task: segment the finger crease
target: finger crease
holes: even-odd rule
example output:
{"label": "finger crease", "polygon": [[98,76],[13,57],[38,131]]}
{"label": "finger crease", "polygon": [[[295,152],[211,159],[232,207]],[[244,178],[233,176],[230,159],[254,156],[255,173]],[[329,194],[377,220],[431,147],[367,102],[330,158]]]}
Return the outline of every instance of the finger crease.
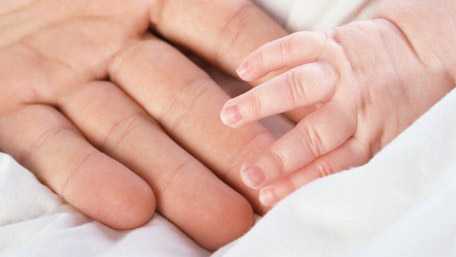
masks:
{"label": "finger crease", "polygon": [[287,171],[285,167],[285,159],[280,153],[273,151],[270,152],[270,157],[272,158],[273,162],[276,167],[276,176],[279,176],[287,173]]}
{"label": "finger crease", "polygon": [[[235,23],[243,20],[245,15],[248,11],[250,9],[254,7],[250,1],[245,1],[231,17],[227,21],[222,27],[219,34],[220,35],[220,39],[215,47],[216,51],[215,57],[217,62],[221,64],[222,56],[226,53],[230,51],[228,50],[232,47],[239,37],[242,28],[241,24],[233,30],[232,28]],[[229,39],[226,41],[226,35],[229,35]],[[225,47],[218,47],[223,46]]]}
{"label": "finger crease", "polygon": [[[199,79],[196,79],[186,84],[188,85],[182,90],[178,90],[176,94],[171,102],[166,109],[162,110],[160,115],[157,115],[156,118],[161,124],[169,124],[166,126],[170,132],[176,131],[182,121],[185,117],[189,117],[189,114],[194,110],[195,106],[199,101],[209,90],[211,82],[209,78],[203,78]],[[191,99],[186,105],[181,108],[182,110],[173,120],[172,122],[166,122],[167,118],[163,118],[170,115],[175,110],[180,110],[177,106],[184,103],[183,99]]]}
{"label": "finger crease", "polygon": [[180,176],[182,176],[187,169],[192,164],[193,160],[189,157],[183,161],[178,165],[174,168],[172,172],[163,184],[159,189],[157,193],[158,194],[163,195],[167,192],[171,185],[177,181]]}
{"label": "finger crease", "polygon": [[[132,133],[132,131],[134,131],[135,124],[144,118],[144,115],[142,111],[138,111],[127,117],[115,123],[111,128],[105,137],[101,142],[101,148],[104,149],[108,148],[108,145],[111,140],[112,142],[112,147],[115,148],[126,138],[128,134]],[[112,138],[116,131],[120,129],[123,124],[125,127],[119,136],[115,139]]]}
{"label": "finger crease", "polygon": [[317,168],[319,175],[321,178],[329,176],[332,174],[333,174],[333,170],[329,165],[329,164],[325,162],[322,162],[317,164]]}
{"label": "finger crease", "polygon": [[76,133],[78,133],[73,127],[69,126],[62,126],[47,130],[38,137],[34,144],[32,144],[28,150],[27,150],[17,158],[18,162],[25,164],[27,164],[33,157],[32,158],[33,153],[37,152],[50,138],[66,131],[70,131]]}
{"label": "finger crease", "polygon": [[302,128],[298,128],[299,133],[300,132],[303,145],[307,147],[311,154],[313,158],[317,158],[318,157],[323,153],[322,144],[322,140],[319,134],[310,126],[305,126]]}
{"label": "finger crease", "polygon": [[82,168],[87,161],[93,156],[98,153],[95,149],[84,156],[81,160],[75,167],[72,172],[69,173],[69,174],[62,185],[60,189],[57,193],[65,197],[65,191],[67,188],[72,178],[79,174],[82,169]]}

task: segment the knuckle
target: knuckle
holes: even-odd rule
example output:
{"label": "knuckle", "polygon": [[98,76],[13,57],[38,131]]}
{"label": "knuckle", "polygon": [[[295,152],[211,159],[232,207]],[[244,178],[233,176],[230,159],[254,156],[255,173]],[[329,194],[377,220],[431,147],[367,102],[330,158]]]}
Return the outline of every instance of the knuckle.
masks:
{"label": "knuckle", "polygon": [[176,90],[171,99],[161,110],[159,114],[154,117],[163,124],[167,124],[167,129],[173,132],[177,131],[181,125],[185,123],[193,115],[188,115],[195,112],[195,109],[199,107],[197,103],[206,102],[207,97],[211,97],[211,89],[214,83],[211,78],[204,76],[205,77],[194,78],[185,83],[186,86],[180,90]]}
{"label": "knuckle", "polygon": [[288,39],[280,41],[279,45],[281,57],[281,64],[284,65],[293,53],[293,50],[295,46],[296,38],[297,37],[295,34],[291,36]]}
{"label": "knuckle", "polygon": [[[378,67],[389,66],[392,64],[384,62],[389,62],[390,56],[382,49],[386,49],[389,47],[385,43],[390,44],[385,41],[385,38],[372,22],[362,21],[357,22],[353,22],[347,25],[341,26],[335,29],[328,43],[328,44],[336,55],[347,63],[353,74],[360,80],[366,79],[370,76],[375,76],[377,72]],[[374,51],[367,54],[361,49],[381,49],[378,51]],[[374,58],[376,62],[371,62]]]}
{"label": "knuckle", "polygon": [[272,162],[275,167],[276,172],[275,176],[279,176],[287,173],[285,158],[279,151],[271,151],[269,155]]}
{"label": "knuckle", "polygon": [[251,66],[253,68],[258,67],[263,68],[263,69],[267,67],[265,60],[265,55],[263,51],[258,51],[260,52],[257,52],[255,57],[254,58],[255,65]]}
{"label": "knuckle", "polygon": [[262,116],[262,102],[261,98],[257,94],[253,94],[250,98],[249,103],[248,110],[250,114],[254,117],[258,117]]}
{"label": "knuckle", "polygon": [[86,164],[90,163],[93,159],[100,158],[101,154],[97,151],[94,149],[90,151],[89,151],[84,155],[82,157],[79,161],[74,163],[74,166],[71,171],[67,174],[65,179],[62,181],[60,185],[57,185],[56,189],[58,194],[65,197],[65,193],[67,188],[68,188],[71,183],[71,181],[79,171],[81,171]]}
{"label": "knuckle", "polygon": [[243,30],[246,26],[249,21],[251,10],[256,6],[250,1],[242,1],[237,1],[239,2],[238,6],[234,10],[231,16],[226,19],[220,29],[219,35],[224,35],[220,39],[219,44],[221,47],[217,50],[216,54],[217,60],[221,60],[224,54],[230,52],[229,50],[236,46],[236,44],[241,36]]}
{"label": "knuckle", "polygon": [[145,113],[142,111],[137,111],[123,118],[112,124],[110,128],[106,134],[98,143],[100,147],[105,150],[109,149],[113,151],[120,146],[122,142],[126,140],[129,136],[135,133],[136,129],[146,126],[147,120]]}
{"label": "knuckle", "polygon": [[[51,61],[38,50],[24,40],[21,42],[1,53],[0,64],[3,68],[0,72],[1,83],[8,84],[7,92],[14,95],[15,101],[23,103],[50,102],[56,92],[57,86],[53,83],[57,71],[68,74],[69,70],[55,62]],[[62,82],[59,86],[61,87],[65,86]],[[9,102],[13,101],[10,98]],[[14,67],[13,69],[7,67]]]}
{"label": "knuckle", "polygon": [[129,67],[139,65],[139,61],[145,59],[144,54],[152,55],[150,59],[158,59],[159,55],[164,53],[163,48],[165,47],[165,43],[161,41],[156,39],[155,37],[152,37],[140,42],[136,41],[127,46],[122,50],[117,53],[112,59],[108,66],[108,73],[113,77],[120,76],[123,70]]}
{"label": "knuckle", "polygon": [[298,69],[294,69],[287,73],[286,77],[289,93],[290,98],[289,100],[295,105],[299,103],[304,99],[308,96],[307,95],[306,89],[303,83],[303,76],[302,72]]}
{"label": "knuckle", "polygon": [[162,183],[161,183],[157,186],[158,190],[157,191],[158,197],[162,196],[163,195],[173,187],[173,185],[180,185],[183,178],[184,179],[187,172],[196,169],[200,168],[201,167],[196,167],[196,162],[191,158],[187,158],[180,162],[172,169],[171,169],[169,173],[164,174],[162,178]]}
{"label": "knuckle", "polygon": [[355,150],[354,150],[359,159],[359,165],[363,165],[368,163],[374,156],[377,150],[375,148],[374,144],[366,143],[358,143],[356,146]]}
{"label": "knuckle", "polygon": [[302,143],[308,150],[314,159],[320,156],[325,152],[322,139],[319,134],[314,128],[314,127],[305,123],[297,126],[298,133],[299,131],[300,133],[300,137],[302,141]]}
{"label": "knuckle", "polygon": [[331,175],[336,172],[335,171],[331,165],[326,161],[321,161],[316,164],[316,168],[320,177],[326,177]]}
{"label": "knuckle", "polygon": [[42,149],[46,149],[49,145],[54,144],[56,140],[59,140],[59,137],[63,134],[69,134],[75,136],[80,134],[75,129],[69,126],[66,126],[63,124],[56,126],[43,131],[33,142],[28,149],[24,150],[17,158],[18,162],[22,163],[26,165],[34,161],[34,156]]}

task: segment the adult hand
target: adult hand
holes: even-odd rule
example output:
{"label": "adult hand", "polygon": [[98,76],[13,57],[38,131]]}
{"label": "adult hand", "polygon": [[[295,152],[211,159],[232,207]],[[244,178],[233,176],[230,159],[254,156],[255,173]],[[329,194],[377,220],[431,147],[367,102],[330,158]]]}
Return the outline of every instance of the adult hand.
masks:
{"label": "adult hand", "polygon": [[257,154],[272,142],[272,136],[260,125],[254,124],[237,131],[224,127],[218,119],[218,114],[227,97],[210,77],[170,45],[147,32],[151,26],[169,40],[184,46],[231,73],[244,57],[254,48],[286,33],[248,0],[211,1],[195,0],[131,0],[68,1],[60,0],[15,0],[0,2],[0,83],[2,91],[0,98],[0,150],[9,154],[33,172],[45,184],[83,213],[114,228],[125,229],[136,227],[148,221],[157,207],[160,212],[206,248],[214,249],[244,233],[253,222],[252,209],[244,197],[227,185],[232,186],[258,206],[256,193],[242,186],[239,174],[240,165]]}

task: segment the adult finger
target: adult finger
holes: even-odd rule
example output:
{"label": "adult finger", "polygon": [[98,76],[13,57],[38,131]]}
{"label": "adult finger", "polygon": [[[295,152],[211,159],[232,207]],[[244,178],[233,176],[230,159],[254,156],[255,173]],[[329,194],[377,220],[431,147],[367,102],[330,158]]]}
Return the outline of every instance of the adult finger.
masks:
{"label": "adult finger", "polygon": [[[156,0],[152,6],[151,23],[158,32],[171,41],[190,49],[210,62],[222,68],[232,75],[237,75],[235,71],[246,57],[256,49],[265,44],[288,34],[277,22],[249,0],[213,1],[191,0],[176,0],[170,1]],[[290,118],[297,121],[315,110],[312,108],[301,108],[288,114]],[[259,84],[255,81],[253,85]]]}
{"label": "adult finger", "polygon": [[[120,89],[116,85],[106,82],[94,82],[85,85],[79,90],[60,99],[59,106],[80,128],[88,138],[107,153],[124,163],[148,182],[152,186],[157,197],[159,211],[204,247],[211,249],[216,249],[226,243],[240,236],[251,226],[253,214],[249,205],[239,194],[224,184],[205,167],[173,141],[160,127],[157,123]],[[213,230],[216,226],[220,230]]]}
{"label": "adult finger", "polygon": [[192,50],[211,62],[218,65],[232,74],[244,58],[252,51],[265,43],[283,36],[287,34],[282,27],[258,7],[249,0],[212,1],[194,0],[174,0],[170,1],[156,0],[152,6],[151,19],[152,25],[165,37]]}
{"label": "adult finger", "polygon": [[239,168],[242,162],[251,159],[267,146],[272,143],[273,139],[266,129],[257,124],[253,124],[239,130],[234,130],[225,126],[220,122],[219,113],[224,102],[229,98],[210,77],[174,48],[164,42],[154,39],[140,43],[120,54],[110,69],[111,78],[115,81],[130,95],[146,109],[152,116],[156,118],[171,137],[182,145],[195,156],[202,161],[226,182],[235,187],[244,195],[248,197],[256,206],[260,206],[257,200],[257,192],[244,186],[239,175]]}
{"label": "adult finger", "polygon": [[125,166],[104,154],[88,143],[75,127],[66,118],[53,108],[39,105],[25,106],[17,111],[4,115],[0,119],[0,140],[2,150],[10,154],[19,162],[34,172],[36,176],[69,203],[90,217],[115,228],[122,229],[129,229],[142,225],[150,219],[155,209],[155,201],[153,193],[149,185]]}

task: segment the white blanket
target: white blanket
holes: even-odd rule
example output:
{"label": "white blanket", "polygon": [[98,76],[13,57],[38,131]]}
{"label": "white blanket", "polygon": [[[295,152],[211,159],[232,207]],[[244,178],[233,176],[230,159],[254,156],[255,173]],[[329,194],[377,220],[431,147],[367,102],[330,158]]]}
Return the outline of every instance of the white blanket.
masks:
{"label": "white blanket", "polygon": [[[257,224],[246,236],[214,255],[226,257],[310,256],[315,257],[347,256],[351,257],[372,256],[456,256],[456,209],[452,201],[456,191],[456,93],[455,91],[387,148],[367,166],[326,178],[303,188],[283,202]],[[109,256],[206,257],[212,255],[197,246],[170,223],[158,216],[145,227],[127,232],[114,231],[87,219],[62,203],[60,199],[43,186],[29,173],[8,157],[0,155],[0,256],[13,257]],[[319,27],[325,29],[344,21],[360,4],[363,0],[257,0],[292,29]]]}
{"label": "white blanket", "polygon": [[278,206],[257,224],[255,228],[230,249],[224,257],[239,257],[243,256],[274,257],[310,256],[315,257],[377,257],[393,256],[408,257],[431,257],[456,256],[456,206],[454,202],[456,194],[456,91],[454,91],[383,151],[366,166],[326,178],[303,188]]}

